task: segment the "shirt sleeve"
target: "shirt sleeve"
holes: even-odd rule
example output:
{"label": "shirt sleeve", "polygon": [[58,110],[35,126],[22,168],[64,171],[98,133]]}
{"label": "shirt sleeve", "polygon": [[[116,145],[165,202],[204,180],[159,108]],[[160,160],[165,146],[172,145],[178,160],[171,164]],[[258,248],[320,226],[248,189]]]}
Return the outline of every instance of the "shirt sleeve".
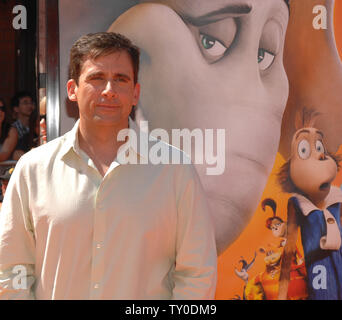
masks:
{"label": "shirt sleeve", "polygon": [[31,290],[34,280],[35,246],[35,240],[32,222],[30,216],[28,197],[28,190],[25,173],[22,164],[23,164],[22,157],[13,172],[7,188],[0,214],[0,299],[33,299],[33,294]]}
{"label": "shirt sleeve", "polygon": [[177,221],[176,254],[176,262],[173,279],[174,283],[173,295],[172,299],[178,300],[189,299],[213,299],[215,294],[217,275],[217,253],[216,249],[213,225],[208,208],[205,195],[197,174],[192,165],[185,165],[183,169],[181,181],[179,188],[178,215]]}

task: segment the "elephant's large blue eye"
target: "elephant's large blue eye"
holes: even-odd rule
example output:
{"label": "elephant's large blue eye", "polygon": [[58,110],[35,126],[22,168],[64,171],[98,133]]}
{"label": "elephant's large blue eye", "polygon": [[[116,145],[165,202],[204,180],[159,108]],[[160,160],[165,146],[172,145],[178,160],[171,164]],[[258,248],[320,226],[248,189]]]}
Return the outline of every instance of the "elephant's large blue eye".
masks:
{"label": "elephant's large blue eye", "polygon": [[227,49],[221,42],[213,37],[204,34],[200,34],[200,40],[203,47],[206,51],[206,54],[210,55],[211,57],[215,58],[219,57],[223,55]]}
{"label": "elephant's large blue eye", "polygon": [[213,19],[190,19],[187,25],[193,35],[203,57],[206,62],[210,64],[216,63],[226,56],[231,48],[238,31],[237,20],[229,16],[227,18],[219,17],[221,18]]}
{"label": "elephant's large blue eye", "polygon": [[259,48],[258,53],[258,59],[259,69],[261,70],[265,70],[269,68],[272,64],[274,60],[275,56],[274,54],[262,48]]}

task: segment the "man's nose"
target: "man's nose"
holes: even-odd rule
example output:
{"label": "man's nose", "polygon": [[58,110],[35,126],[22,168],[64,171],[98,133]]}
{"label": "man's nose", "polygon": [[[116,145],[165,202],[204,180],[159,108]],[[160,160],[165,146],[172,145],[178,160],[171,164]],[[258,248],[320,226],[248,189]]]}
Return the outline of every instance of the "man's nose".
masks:
{"label": "man's nose", "polygon": [[116,89],[115,91],[115,86],[113,81],[108,81],[105,88],[102,93],[106,98],[114,98],[117,94]]}

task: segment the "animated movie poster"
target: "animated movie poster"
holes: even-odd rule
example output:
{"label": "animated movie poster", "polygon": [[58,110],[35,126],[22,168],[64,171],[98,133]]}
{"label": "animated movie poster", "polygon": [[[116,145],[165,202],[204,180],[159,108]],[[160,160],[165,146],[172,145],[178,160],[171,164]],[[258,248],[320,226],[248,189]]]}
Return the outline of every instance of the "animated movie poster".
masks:
{"label": "animated movie poster", "polygon": [[[216,299],[272,300],[277,299],[342,299],[342,259],[340,214],[342,174],[338,171],[342,140],[342,70],[339,51],[342,55],[342,1],[324,0],[144,0],[139,1],[115,0],[74,0],[71,6],[69,1],[59,0],[60,33],[61,101],[66,101],[65,85],[67,78],[68,53],[73,42],[85,33],[110,30],[126,35],[141,48],[140,75],[142,94],[136,113],[136,122],[148,125],[148,131],[163,129],[170,138],[175,130],[185,130],[192,138],[189,151],[184,144],[178,146],[190,154],[204,187],[215,228],[219,257]],[[66,102],[62,107],[62,133],[70,129],[74,120],[70,114],[73,107]],[[196,138],[205,142],[197,144]]]}

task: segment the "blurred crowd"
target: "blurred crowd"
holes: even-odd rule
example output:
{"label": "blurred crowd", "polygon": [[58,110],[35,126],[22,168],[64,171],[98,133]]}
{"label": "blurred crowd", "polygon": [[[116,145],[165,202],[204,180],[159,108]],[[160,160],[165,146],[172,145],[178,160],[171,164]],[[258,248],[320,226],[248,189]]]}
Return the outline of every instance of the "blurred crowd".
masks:
{"label": "blurred crowd", "polygon": [[45,119],[46,101],[45,97],[41,100],[38,109],[34,98],[29,92],[21,91],[15,94],[12,98],[9,106],[6,105],[4,99],[0,98],[0,180],[1,184],[0,201],[2,201],[9,179],[17,161],[25,153],[41,144],[46,143],[46,124]]}

